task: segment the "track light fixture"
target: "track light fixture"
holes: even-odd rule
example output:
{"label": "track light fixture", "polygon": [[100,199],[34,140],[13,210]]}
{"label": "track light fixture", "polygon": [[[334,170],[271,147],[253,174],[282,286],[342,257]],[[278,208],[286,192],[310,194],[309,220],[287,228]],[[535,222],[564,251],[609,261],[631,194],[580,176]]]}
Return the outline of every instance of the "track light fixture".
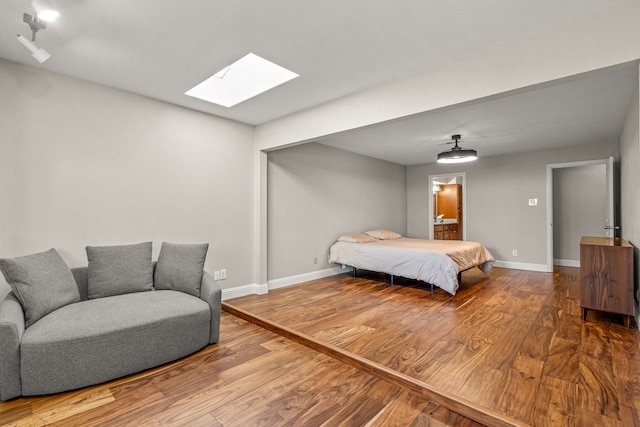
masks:
{"label": "track light fixture", "polygon": [[35,0],[31,3],[35,11],[33,16],[27,13],[23,13],[23,21],[30,27],[32,34],[31,41],[19,34],[17,36],[17,40],[31,52],[33,58],[42,63],[51,57],[50,53],[36,44],[36,35],[38,31],[46,29],[46,23],[43,21],[51,21],[55,19],[59,16],[59,13],[50,6],[46,0]]}
{"label": "track light fixture", "polygon": [[27,49],[31,51],[32,57],[40,63],[42,63],[48,59],[51,55],[44,49],[38,46],[33,42],[18,34],[17,38],[20,43],[24,45]]}

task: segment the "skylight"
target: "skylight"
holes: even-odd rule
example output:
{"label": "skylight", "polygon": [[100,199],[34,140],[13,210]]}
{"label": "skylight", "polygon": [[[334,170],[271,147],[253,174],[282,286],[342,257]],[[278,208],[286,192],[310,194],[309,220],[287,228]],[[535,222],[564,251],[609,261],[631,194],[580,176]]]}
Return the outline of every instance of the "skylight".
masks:
{"label": "skylight", "polygon": [[189,90],[184,94],[212,103],[227,107],[231,107],[280,85],[297,77],[297,74],[252,53],[249,54],[219,71],[201,83]]}

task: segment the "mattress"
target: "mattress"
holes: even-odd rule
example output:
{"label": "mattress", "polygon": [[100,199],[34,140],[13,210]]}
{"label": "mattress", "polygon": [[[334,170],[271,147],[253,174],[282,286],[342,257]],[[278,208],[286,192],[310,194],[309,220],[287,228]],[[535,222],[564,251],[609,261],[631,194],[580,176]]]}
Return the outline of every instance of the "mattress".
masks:
{"label": "mattress", "polygon": [[329,254],[329,262],[343,264],[351,267],[419,280],[437,286],[454,296],[457,291],[458,287],[458,274],[463,271],[475,267],[480,268],[485,274],[489,274],[495,260],[486,247],[477,242],[441,240],[427,240],[402,237],[402,238],[362,243],[354,243],[339,241],[331,246]]}

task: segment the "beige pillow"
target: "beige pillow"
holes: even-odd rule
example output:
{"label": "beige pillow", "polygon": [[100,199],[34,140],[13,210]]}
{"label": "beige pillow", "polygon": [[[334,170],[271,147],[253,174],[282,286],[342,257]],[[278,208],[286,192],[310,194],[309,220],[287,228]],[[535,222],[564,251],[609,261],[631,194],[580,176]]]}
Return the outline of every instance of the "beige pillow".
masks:
{"label": "beige pillow", "polygon": [[343,242],[358,243],[364,243],[377,241],[377,239],[371,236],[364,234],[348,234],[341,236],[338,240]]}
{"label": "beige pillow", "polygon": [[365,234],[375,238],[377,239],[386,240],[397,239],[402,237],[401,235],[392,231],[381,229],[377,229],[379,230],[372,230],[365,232]]}

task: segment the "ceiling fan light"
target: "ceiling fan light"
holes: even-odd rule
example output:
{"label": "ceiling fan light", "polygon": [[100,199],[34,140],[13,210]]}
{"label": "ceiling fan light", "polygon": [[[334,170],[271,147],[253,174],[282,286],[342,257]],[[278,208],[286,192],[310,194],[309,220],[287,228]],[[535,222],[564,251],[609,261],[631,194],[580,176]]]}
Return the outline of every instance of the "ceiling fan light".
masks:
{"label": "ceiling fan light", "polygon": [[461,163],[473,161],[478,158],[476,150],[470,149],[460,149],[456,150],[452,149],[438,154],[437,159],[437,163]]}
{"label": "ceiling fan light", "polygon": [[439,153],[437,157],[437,163],[461,163],[473,161],[477,159],[477,151],[472,149],[463,149],[458,145],[461,138],[461,134],[456,134],[451,136],[454,144],[454,147],[444,152]]}

